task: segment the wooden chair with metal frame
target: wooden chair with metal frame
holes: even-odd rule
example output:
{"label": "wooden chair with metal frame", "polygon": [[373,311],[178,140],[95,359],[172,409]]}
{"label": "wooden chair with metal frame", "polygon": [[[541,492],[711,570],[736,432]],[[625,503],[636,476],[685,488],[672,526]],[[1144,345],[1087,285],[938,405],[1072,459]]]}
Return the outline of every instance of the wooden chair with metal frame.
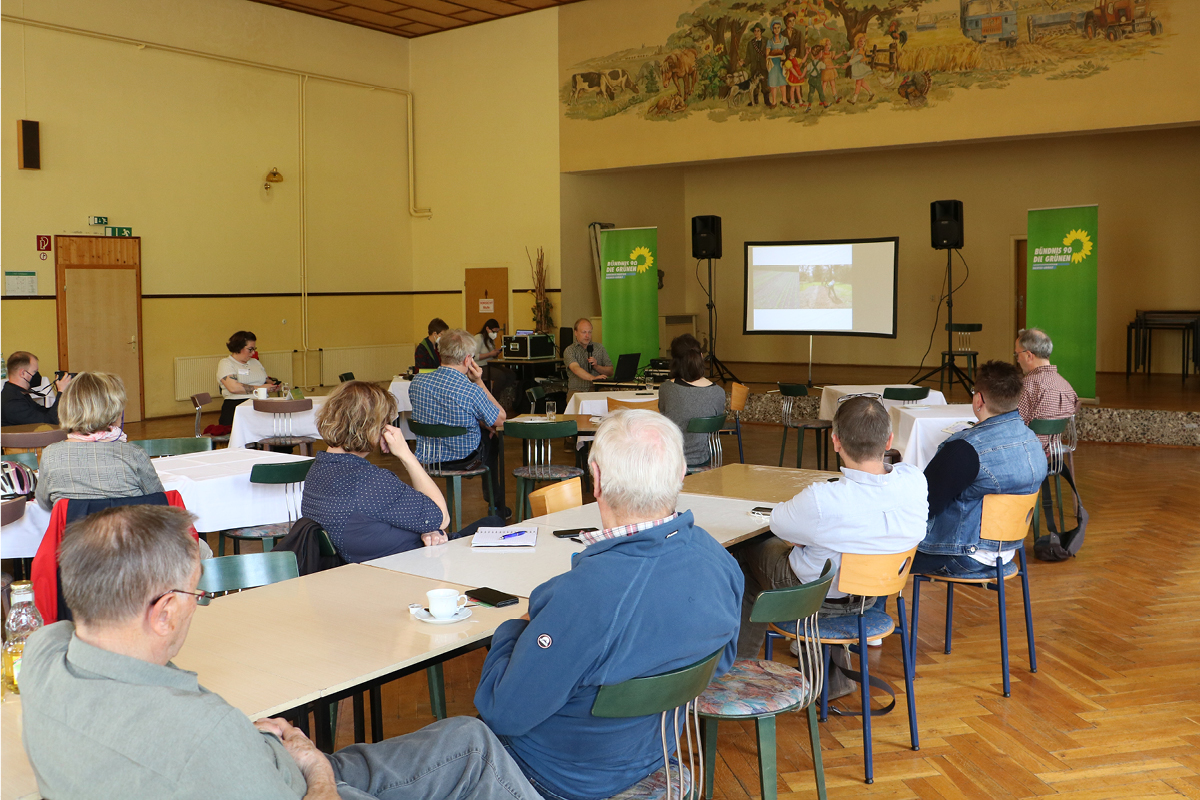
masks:
{"label": "wooden chair with metal frame", "polygon": [[774,800],[777,794],[776,749],[776,716],[800,708],[807,709],[809,734],[813,750],[814,773],[818,798],[826,797],[816,706],[821,694],[824,672],[817,615],[833,579],[831,562],[827,561],[821,577],[807,584],[761,592],[755,601],[749,621],[759,623],[798,622],[805,638],[796,669],[772,660],[738,659],[725,675],[712,682],[698,700],[699,714],[705,721],[704,746],[706,760],[704,798],[712,800],[718,720],[755,720],[757,735],[761,799]]}
{"label": "wooden chair with metal frame", "polygon": [[312,399],[256,399],[251,400],[254,411],[271,415],[272,421],[272,436],[265,438],[253,443],[254,449],[270,449],[274,447],[299,447],[301,456],[312,456],[312,446],[318,439],[294,434],[293,423],[295,414],[312,410],[313,404]]}
{"label": "wooden chair with metal frame", "polygon": [[611,413],[619,409],[648,410],[659,412],[659,399],[655,397],[647,401],[640,402],[621,400],[610,396],[606,398],[608,412]]}
{"label": "wooden chair with metal frame", "polygon": [[454,460],[447,458],[446,444],[445,440],[467,434],[467,427],[423,423],[409,420],[410,429],[419,439],[414,453],[431,478],[445,478],[447,504],[451,514],[451,530],[461,530],[462,478],[481,477],[484,497],[488,500],[488,515],[496,513],[495,509],[504,505],[492,497],[490,469],[485,465],[469,469],[450,469],[443,466],[444,462]]}
{"label": "wooden chair with metal frame", "polygon": [[714,415],[715,416],[693,418],[688,421],[687,434],[706,434],[708,440],[709,460],[705,465],[687,466],[687,474],[694,474],[721,467],[723,462],[723,452],[720,437],[720,432],[725,423],[726,414]]}
{"label": "wooden chair with metal frame", "polygon": [[733,381],[731,385],[730,402],[730,413],[733,418],[733,428],[726,427],[721,430],[721,435],[736,435],[738,442],[739,462],[745,464],[743,443],[740,422],[740,416],[745,410],[750,392],[747,386]]}
{"label": "wooden chair with metal frame", "polygon": [[[1061,477],[1069,459],[1077,446],[1077,438],[1074,414],[1070,417],[1058,419],[1031,419],[1027,425],[1033,433],[1050,437],[1047,459],[1048,463],[1046,485],[1052,477],[1054,481],[1055,496],[1059,513],[1058,533],[1064,532],[1065,517],[1061,488]],[[1040,503],[1034,513],[1033,526],[1035,539],[1040,532]],[[1047,524],[1051,525],[1053,520],[1048,520]]]}
{"label": "wooden chair with metal frame", "polygon": [[130,440],[129,443],[139,447],[145,451],[149,457],[153,458],[209,451],[213,450],[213,440],[208,437],[183,437],[179,438],[139,440]]}
{"label": "wooden chair with metal frame", "polygon": [[584,470],[576,466],[557,465],[552,463],[552,440],[578,436],[577,424],[573,419],[549,423],[535,423],[505,422],[504,435],[523,440],[523,466],[513,469],[511,474],[517,478],[516,507],[517,522],[527,518],[528,494],[541,482],[556,482],[583,477]]}
{"label": "wooden chair with metal frame", "polygon": [[0,449],[7,455],[13,455],[23,453],[32,453],[40,459],[40,455],[43,449],[49,445],[67,440],[67,433],[60,429],[44,430],[45,431],[23,432],[6,432],[0,433]]}
{"label": "wooden chair with metal frame", "polygon": [[[981,332],[983,328],[982,324],[972,323],[948,323],[944,326],[946,331],[956,334],[955,338],[954,349],[942,351],[942,360],[943,368],[948,361],[951,353],[957,358],[961,357],[966,359],[968,379],[970,383],[974,384],[974,374],[977,364],[978,350],[972,349],[971,340],[971,334]],[[939,377],[939,390],[943,388],[943,383],[946,373],[944,368]]]}
{"label": "wooden chair with metal frame", "polygon": [[908,405],[927,399],[930,391],[929,387],[922,386],[918,387],[885,387],[881,397],[886,400],[897,400]]}
{"label": "wooden chair with metal frame", "polygon": [[[896,705],[894,690],[885,682],[869,673],[866,642],[887,637],[897,630],[897,625],[886,611],[886,598],[896,593],[901,649],[902,668],[904,675],[911,747],[915,751],[920,749],[913,689],[913,671],[903,591],[916,551],[915,547],[907,551],[893,554],[843,554],[836,589],[849,595],[880,598],[870,609],[861,604],[857,614],[822,618],[817,636],[824,650],[824,675],[829,676],[832,646],[845,645],[860,657],[858,673],[842,672],[860,684],[861,711],[834,710],[839,716],[862,716],[865,778],[867,784],[873,783],[873,762],[871,717],[889,713]],[[771,623],[768,629],[787,638],[804,640],[810,635],[801,631],[799,638],[793,623]],[[870,709],[870,689],[872,685],[891,695],[893,702],[881,709]],[[829,711],[827,679],[822,687],[820,720],[827,721]]]}
{"label": "wooden chair with metal frame", "polygon": [[254,484],[283,485],[288,516],[288,521],[222,531],[218,535],[218,556],[224,556],[225,539],[232,540],[234,554],[240,554],[240,541],[261,541],[264,552],[270,552],[276,542],[288,534],[293,524],[300,518],[304,481],[315,460],[310,459],[302,461],[291,461],[280,463],[266,463],[254,464],[251,470],[249,481]]}
{"label": "wooden chair with metal frame", "polygon": [[583,505],[582,498],[582,480],[579,476],[568,480],[554,483],[529,493],[528,499],[532,517],[538,517]]}
{"label": "wooden chair with metal frame", "polygon": [[948,655],[951,651],[954,593],[955,585],[973,585],[997,592],[1004,696],[1011,695],[1006,607],[1005,581],[1020,576],[1022,586],[1030,667],[1032,674],[1037,672],[1036,656],[1027,562],[1023,541],[1035,516],[1040,492],[1025,495],[986,495],[983,500],[980,534],[980,540],[1000,542],[1022,541],[1014,560],[1006,563],[997,560],[993,567],[980,563],[978,573],[952,577],[914,574],[911,647],[914,658],[916,654],[920,590],[923,582],[944,582],[947,588],[944,652]]}
{"label": "wooden chair with metal frame", "polygon": [[[664,767],[615,796],[613,800],[681,800],[698,800],[698,789],[704,782],[704,756],[701,742],[699,718],[696,714],[697,699],[710,683],[723,651],[718,651],[688,666],[657,675],[635,678],[616,685],[600,686],[591,710],[593,716],[604,718],[628,718],[660,714]],[[676,756],[682,753],[678,722],[680,708],[684,711],[684,722],[689,764],[687,770],[678,757],[674,766],[668,755],[667,735],[669,714],[674,731]],[[696,763],[700,767],[699,780],[692,781],[692,768]],[[678,777],[674,782],[671,776],[673,766]],[[673,785],[678,787],[678,793],[672,794]]]}
{"label": "wooden chair with metal frame", "polygon": [[[190,397],[195,410],[195,438],[201,438],[204,436],[202,432],[202,419],[203,407],[212,401],[212,397],[210,393],[197,393]],[[227,433],[223,435],[211,435],[208,437],[215,443],[228,443],[230,437]]]}
{"label": "wooden chair with metal frame", "polygon": [[794,428],[798,430],[797,456],[796,465],[798,469],[802,468],[802,461],[805,433],[811,429],[814,433],[817,463],[822,464],[824,469],[828,469],[828,458],[830,450],[830,433],[833,421],[813,418],[801,418],[796,415],[794,410],[796,398],[809,396],[808,387],[803,384],[778,383],[778,390],[783,399],[782,418],[784,428],[779,461],[779,467],[783,466],[788,430]]}

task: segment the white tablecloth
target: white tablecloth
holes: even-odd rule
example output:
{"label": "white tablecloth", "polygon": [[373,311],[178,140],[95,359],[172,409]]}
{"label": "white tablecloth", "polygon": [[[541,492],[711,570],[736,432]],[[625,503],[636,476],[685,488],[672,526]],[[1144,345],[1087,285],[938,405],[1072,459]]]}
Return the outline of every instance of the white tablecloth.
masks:
{"label": "white tablecloth", "polygon": [[309,411],[292,415],[291,428],[285,432],[274,429],[273,414],[255,411],[252,400],[248,400],[236,407],[228,446],[232,449],[244,448],[247,444],[278,435],[287,435],[320,438],[316,428],[315,413],[327,398],[323,396],[312,397],[313,408]]}
{"label": "white tablecloth", "polygon": [[895,436],[893,447],[901,452],[904,463],[911,464],[923,470],[936,453],[938,446],[950,436],[944,429],[959,422],[976,420],[970,404],[928,406],[894,406],[889,409]]}
{"label": "white tablecloth", "polygon": [[395,377],[389,387],[390,393],[396,398],[400,415],[400,427],[406,439],[415,439],[415,435],[410,431],[409,422],[411,417],[412,407],[409,392],[411,385],[411,380]]}
{"label": "white tablecloth", "polygon": [[[832,385],[823,387],[819,413],[819,419],[832,420],[836,412],[839,398],[845,395],[852,394],[874,393],[882,395],[885,388],[919,388],[912,384],[894,384],[890,385]],[[922,405],[945,405],[946,401],[942,392],[931,389],[928,397],[918,402]],[[902,405],[904,401],[892,400],[881,400],[886,407]]]}
{"label": "white tablecloth", "polygon": [[576,392],[569,400],[563,414],[586,414],[596,416],[602,416],[608,413],[607,398],[611,397],[626,402],[650,402],[658,399],[658,390],[648,390],[644,391],[588,392]]}
{"label": "white tablecloth", "polygon": [[[250,484],[249,475],[253,466],[259,463],[280,463],[305,459],[291,454],[241,449],[226,449],[206,452],[154,459],[153,463],[165,489],[179,491],[188,510],[197,515],[195,526],[202,533],[280,522],[299,517],[298,508],[293,508],[290,516],[284,485]],[[31,500],[27,505],[23,518],[0,529],[0,558],[29,558],[35,555],[49,521],[50,513]]]}

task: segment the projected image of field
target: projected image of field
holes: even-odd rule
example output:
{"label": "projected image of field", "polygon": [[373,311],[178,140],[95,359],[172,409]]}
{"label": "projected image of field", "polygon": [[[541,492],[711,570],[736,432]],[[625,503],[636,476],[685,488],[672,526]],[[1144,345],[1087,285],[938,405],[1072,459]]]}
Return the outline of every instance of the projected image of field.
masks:
{"label": "projected image of field", "polygon": [[755,272],[755,307],[761,309],[847,309],[853,306],[853,290],[849,280],[850,264],[830,267],[788,267],[782,270],[760,269]]}

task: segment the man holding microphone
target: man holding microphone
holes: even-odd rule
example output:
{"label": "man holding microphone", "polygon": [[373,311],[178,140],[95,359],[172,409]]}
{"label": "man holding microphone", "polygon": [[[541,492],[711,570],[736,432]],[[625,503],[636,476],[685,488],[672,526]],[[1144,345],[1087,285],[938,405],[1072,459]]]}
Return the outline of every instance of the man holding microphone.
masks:
{"label": "man holding microphone", "polygon": [[593,391],[593,381],[606,380],[613,375],[614,369],[611,359],[602,344],[592,342],[592,323],[586,318],[581,318],[573,325],[575,343],[566,348],[563,354],[564,361],[569,371],[568,380],[569,393]]}

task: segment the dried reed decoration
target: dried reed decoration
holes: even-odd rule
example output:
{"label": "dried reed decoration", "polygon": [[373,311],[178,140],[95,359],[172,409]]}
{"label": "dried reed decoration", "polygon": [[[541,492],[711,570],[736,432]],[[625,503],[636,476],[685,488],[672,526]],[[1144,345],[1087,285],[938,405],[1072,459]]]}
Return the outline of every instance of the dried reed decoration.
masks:
{"label": "dried reed decoration", "polygon": [[553,306],[548,298],[546,290],[546,277],[547,273],[543,248],[537,247],[536,263],[526,247],[527,257],[530,261],[532,280],[533,280],[535,305],[532,309],[535,330],[540,333],[554,333],[554,321],[551,315]]}

